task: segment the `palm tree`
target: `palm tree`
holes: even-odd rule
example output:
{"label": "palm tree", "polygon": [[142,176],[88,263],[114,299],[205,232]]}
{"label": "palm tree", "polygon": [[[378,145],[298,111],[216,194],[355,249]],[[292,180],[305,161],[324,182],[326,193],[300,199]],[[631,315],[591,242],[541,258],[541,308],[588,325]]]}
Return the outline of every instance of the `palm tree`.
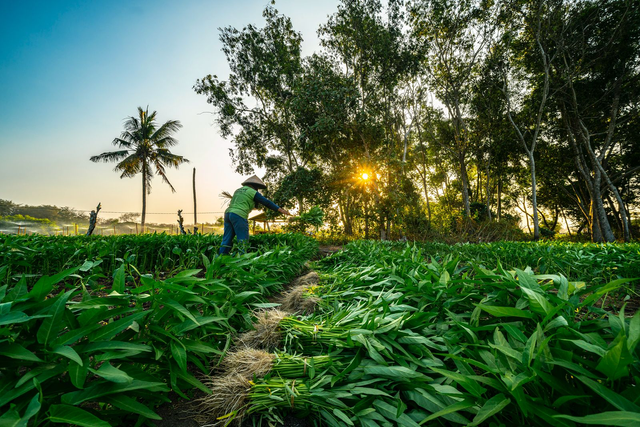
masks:
{"label": "palm tree", "polygon": [[169,147],[175,146],[178,142],[172,135],[183,126],[176,120],[169,120],[157,129],[155,121],[156,111],[149,114],[148,105],[146,111],[138,106],[138,117],[132,116],[125,120],[124,129],[119,138],[115,138],[112,143],[122,149],[118,151],[105,152],[89,159],[94,162],[118,162],[114,170],[118,172],[122,172],[120,178],[132,177],[142,172],[142,204],[141,225],[144,232],[146,208],[146,195],[151,193],[152,166],[156,172],[170,187],[173,193],[175,190],[165,174],[165,166],[177,168],[180,164],[190,162],[183,157],[170,152]]}

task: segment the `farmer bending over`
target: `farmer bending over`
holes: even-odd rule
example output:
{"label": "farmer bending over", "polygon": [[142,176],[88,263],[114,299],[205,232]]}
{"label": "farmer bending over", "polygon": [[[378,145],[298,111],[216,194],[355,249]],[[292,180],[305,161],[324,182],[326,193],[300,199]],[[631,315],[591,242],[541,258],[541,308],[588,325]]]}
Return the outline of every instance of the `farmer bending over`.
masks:
{"label": "farmer bending over", "polygon": [[228,207],[225,211],[224,220],[224,231],[222,245],[218,254],[228,254],[231,249],[234,236],[236,236],[239,244],[249,239],[249,229],[248,216],[251,211],[256,208],[258,203],[282,214],[291,215],[289,211],[280,207],[260,194],[257,190],[267,188],[261,179],[254,175],[243,182],[241,187],[235,191]]}

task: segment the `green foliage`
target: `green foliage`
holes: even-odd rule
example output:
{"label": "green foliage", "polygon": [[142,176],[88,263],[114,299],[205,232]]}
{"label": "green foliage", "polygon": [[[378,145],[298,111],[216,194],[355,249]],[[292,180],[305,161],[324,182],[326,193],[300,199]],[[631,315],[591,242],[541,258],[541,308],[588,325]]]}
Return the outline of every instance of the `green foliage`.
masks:
{"label": "green foliage", "polygon": [[[631,426],[640,416],[636,387],[640,374],[640,313],[609,312],[592,304],[608,293],[623,289],[632,279],[620,279],[596,286],[570,280],[559,274],[539,274],[514,259],[507,269],[494,259],[488,268],[490,253],[482,263],[470,256],[452,257],[453,246],[445,256],[434,255],[433,246],[360,241],[349,244],[345,249],[318,262],[322,281],[305,292],[319,300],[313,315],[286,317],[278,324],[284,338],[279,348],[291,355],[313,358],[330,355],[329,364],[318,370],[292,370],[254,379],[247,395],[247,412],[274,422],[292,408],[305,416],[314,416],[320,424],[333,426],[420,425],[558,425],[574,427],[577,423]],[[539,245],[542,251],[550,245]]]}
{"label": "green foliage", "polygon": [[142,172],[142,190],[143,196],[141,220],[143,228],[145,224],[146,208],[146,195],[151,192],[151,183],[154,173],[160,176],[173,192],[175,191],[166,174],[166,167],[178,168],[181,164],[190,162],[186,158],[172,153],[169,149],[179,143],[173,136],[182,126],[178,120],[170,120],[159,126],[156,123],[156,110],[149,114],[149,109],[144,110],[138,106],[138,117],[131,116],[125,120],[125,128],[120,137],[113,140],[113,144],[119,147],[119,151],[105,152],[89,159],[94,162],[117,162],[114,170],[121,173],[120,178],[131,178]]}
{"label": "green foliage", "polygon": [[[142,422],[159,418],[152,408],[168,400],[166,394],[171,390],[185,398],[195,389],[210,392],[193,373],[208,373],[211,359],[220,357],[230,344],[232,335],[246,328],[250,310],[264,306],[267,296],[279,289],[300,271],[307,259],[317,252],[317,244],[311,239],[298,235],[256,236],[257,251],[238,256],[207,257],[202,251],[191,256],[204,236],[190,236],[186,241],[180,236],[128,236],[105,239],[70,239],[3,236],[3,257],[0,263],[0,412],[5,413],[3,420],[44,425],[51,423],[68,423],[80,425],[117,425],[132,416]],[[175,239],[170,252],[176,259],[166,265],[181,265],[180,272],[156,274],[155,265],[135,262],[145,260],[141,249],[155,240],[162,246],[168,244],[169,239]],[[64,253],[68,244],[68,251],[94,257],[83,262],[74,256],[55,259],[47,265],[36,260],[37,252],[29,245]],[[50,268],[35,274],[24,274],[17,271],[33,262],[35,268]],[[12,253],[22,253],[20,260],[6,255]],[[65,265],[76,265],[65,269],[59,265],[66,258]],[[112,249],[120,253],[99,252]]]}
{"label": "green foliage", "polygon": [[288,224],[285,227],[286,230],[294,232],[306,232],[310,227],[314,227],[316,231],[323,225],[324,213],[322,209],[318,206],[314,206],[306,212],[304,212],[298,216],[290,219]]}
{"label": "green foliage", "polygon": [[287,175],[278,186],[271,198],[277,204],[289,208],[293,208],[296,202],[301,202],[303,205],[299,208],[304,209],[305,202],[307,203],[327,205],[329,200],[326,185],[326,178],[320,169],[314,168],[309,170],[300,166],[296,171]]}

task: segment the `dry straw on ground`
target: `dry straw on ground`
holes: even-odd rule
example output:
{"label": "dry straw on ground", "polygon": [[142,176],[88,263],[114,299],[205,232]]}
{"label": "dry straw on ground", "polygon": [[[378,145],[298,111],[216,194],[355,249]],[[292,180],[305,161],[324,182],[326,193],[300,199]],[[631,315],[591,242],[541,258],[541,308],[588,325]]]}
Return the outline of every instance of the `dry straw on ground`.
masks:
{"label": "dry straw on ground", "polygon": [[257,319],[254,325],[254,330],[243,333],[238,338],[236,344],[236,348],[246,348],[261,349],[270,351],[278,347],[282,340],[282,334],[279,326],[282,319],[292,314],[289,312],[278,310],[265,310],[254,313]]}

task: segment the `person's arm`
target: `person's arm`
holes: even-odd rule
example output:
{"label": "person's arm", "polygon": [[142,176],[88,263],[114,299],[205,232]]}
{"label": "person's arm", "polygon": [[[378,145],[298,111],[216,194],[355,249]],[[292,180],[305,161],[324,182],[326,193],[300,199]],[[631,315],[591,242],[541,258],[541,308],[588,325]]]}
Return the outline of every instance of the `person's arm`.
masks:
{"label": "person's arm", "polygon": [[265,206],[270,209],[285,215],[291,215],[288,210],[284,209],[280,207],[270,200],[266,198],[258,192],[257,191],[254,197],[254,202],[259,203]]}

